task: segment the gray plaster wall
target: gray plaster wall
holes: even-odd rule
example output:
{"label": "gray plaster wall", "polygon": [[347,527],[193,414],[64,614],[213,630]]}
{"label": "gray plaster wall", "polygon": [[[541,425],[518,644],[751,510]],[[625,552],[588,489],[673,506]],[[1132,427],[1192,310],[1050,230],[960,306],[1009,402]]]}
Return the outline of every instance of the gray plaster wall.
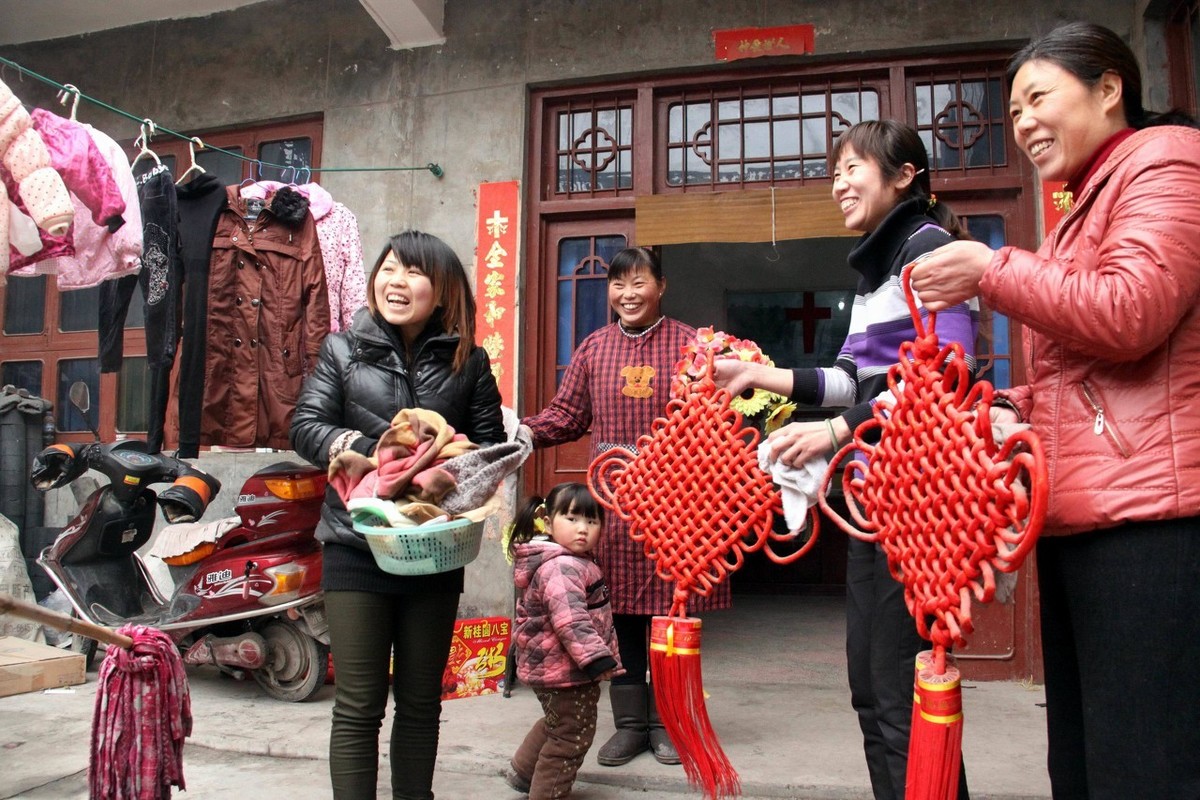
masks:
{"label": "gray plaster wall", "polygon": [[[470,266],[474,261],[474,192],[479,182],[521,179],[524,170],[528,87],[634,73],[714,67],[713,30],[803,23],[815,26],[817,60],[867,53],[1019,41],[1064,19],[1095,18],[1130,36],[1147,1],[1085,0],[980,4],[966,1],[841,0],[446,0],[445,44],[405,51],[388,50],[388,40],[356,0],[272,0],[203,18],[155,22],[88,35],[0,49],[2,55],[59,82],[77,84],[86,94],[185,134],[315,113],[324,114],[323,166],[443,166],[446,175],[438,180],[427,171],[324,173],[320,181],[358,216],[367,254],[374,255],[390,233],[412,225],[442,235]],[[84,102],[78,116],[120,139],[136,136],[137,123]],[[55,91],[6,67],[3,78],[27,103],[52,106]]]}
{"label": "gray plaster wall", "polygon": [[[527,156],[527,97],[530,86],[592,81],[615,75],[715,68],[713,30],[810,23],[816,31],[816,53],[805,58],[828,60],[877,52],[882,61],[889,52],[1021,41],[1066,19],[1085,18],[1104,22],[1145,49],[1159,43],[1151,17],[1158,2],[1103,0],[979,2],[885,0],[445,0],[445,44],[406,51],[389,50],[387,38],[356,0],[272,0],[204,18],[155,22],[83,36],[0,49],[0,54],[56,81],[76,84],[85,94],[184,134],[318,113],[324,114],[323,167],[421,166],[434,161],[446,171],[440,180],[426,171],[324,172],[320,182],[357,215],[368,261],[372,260],[389,234],[411,226],[445,237],[474,273],[475,190],[480,182],[522,180]],[[485,555],[470,568],[462,615],[509,613],[512,601],[510,577],[498,547],[485,547]],[[229,515],[240,482],[255,468],[280,456],[209,454],[199,464],[219,476],[227,488],[208,518]],[[2,78],[27,104],[57,108],[52,88],[5,66]],[[133,138],[137,123],[85,102],[77,115],[119,139]],[[1165,93],[1165,70],[1156,59],[1149,70],[1147,94]],[[48,524],[71,513],[73,499],[51,500]],[[751,69],[763,66],[753,60],[739,63]]]}

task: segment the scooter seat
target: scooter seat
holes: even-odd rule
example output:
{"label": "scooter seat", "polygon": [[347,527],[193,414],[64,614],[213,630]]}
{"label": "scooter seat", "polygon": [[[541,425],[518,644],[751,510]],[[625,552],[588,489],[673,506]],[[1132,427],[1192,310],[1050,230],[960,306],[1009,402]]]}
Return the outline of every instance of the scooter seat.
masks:
{"label": "scooter seat", "polygon": [[184,566],[197,562],[211,553],[222,536],[239,523],[239,518],[235,516],[206,523],[181,523],[164,527],[155,538],[149,550],[149,555],[159,558],[170,566]]}

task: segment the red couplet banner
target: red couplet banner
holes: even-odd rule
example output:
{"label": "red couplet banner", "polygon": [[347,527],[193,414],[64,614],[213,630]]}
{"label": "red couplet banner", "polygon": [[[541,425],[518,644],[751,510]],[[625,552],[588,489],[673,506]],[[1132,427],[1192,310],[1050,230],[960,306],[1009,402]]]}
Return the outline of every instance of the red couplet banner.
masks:
{"label": "red couplet banner", "polygon": [[477,192],[478,206],[476,265],[476,340],[488,353],[504,405],[516,407],[515,327],[517,272],[519,262],[518,243],[519,181],[480,184]]}

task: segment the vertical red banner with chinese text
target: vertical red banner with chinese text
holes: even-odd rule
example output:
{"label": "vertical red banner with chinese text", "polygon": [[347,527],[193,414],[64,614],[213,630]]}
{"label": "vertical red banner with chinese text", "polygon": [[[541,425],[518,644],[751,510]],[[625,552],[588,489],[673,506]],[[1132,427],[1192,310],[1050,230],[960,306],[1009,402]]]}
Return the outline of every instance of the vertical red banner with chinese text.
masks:
{"label": "vertical red banner with chinese text", "polygon": [[478,214],[477,226],[476,299],[476,340],[488,353],[504,405],[516,408],[516,350],[515,327],[517,272],[519,261],[518,245],[519,181],[480,183],[477,194]]}

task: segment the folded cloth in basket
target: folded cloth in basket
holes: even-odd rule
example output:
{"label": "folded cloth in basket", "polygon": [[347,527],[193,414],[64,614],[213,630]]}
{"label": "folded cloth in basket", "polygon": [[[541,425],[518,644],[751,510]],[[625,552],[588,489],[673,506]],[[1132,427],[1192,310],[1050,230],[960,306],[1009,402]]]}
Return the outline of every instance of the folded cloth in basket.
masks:
{"label": "folded cloth in basket", "polygon": [[448,460],[440,467],[454,478],[456,485],[441,501],[440,506],[451,515],[457,515],[484,505],[499,487],[506,477],[522,465],[533,450],[532,438],[527,428],[522,427],[518,432],[515,440],[472,451]]}
{"label": "folded cloth in basket", "polygon": [[403,527],[425,523],[441,515],[460,516],[485,507],[499,488],[506,477],[522,465],[532,450],[532,439],[526,431],[522,430],[515,441],[501,443],[469,452],[443,462],[440,468],[452,476],[456,483],[455,487],[444,496],[440,505],[418,501],[403,500],[395,501],[374,497],[352,497],[346,501],[347,509],[355,522],[386,527]]}
{"label": "folded cloth in basket", "polygon": [[327,477],[345,504],[358,497],[376,497],[391,500],[410,499],[437,504],[454,486],[453,476],[438,467],[442,462],[478,448],[463,435],[456,432],[439,413],[425,409],[401,409],[394,417],[391,425],[381,438],[373,455],[368,457],[351,450],[342,452],[330,464]]}

